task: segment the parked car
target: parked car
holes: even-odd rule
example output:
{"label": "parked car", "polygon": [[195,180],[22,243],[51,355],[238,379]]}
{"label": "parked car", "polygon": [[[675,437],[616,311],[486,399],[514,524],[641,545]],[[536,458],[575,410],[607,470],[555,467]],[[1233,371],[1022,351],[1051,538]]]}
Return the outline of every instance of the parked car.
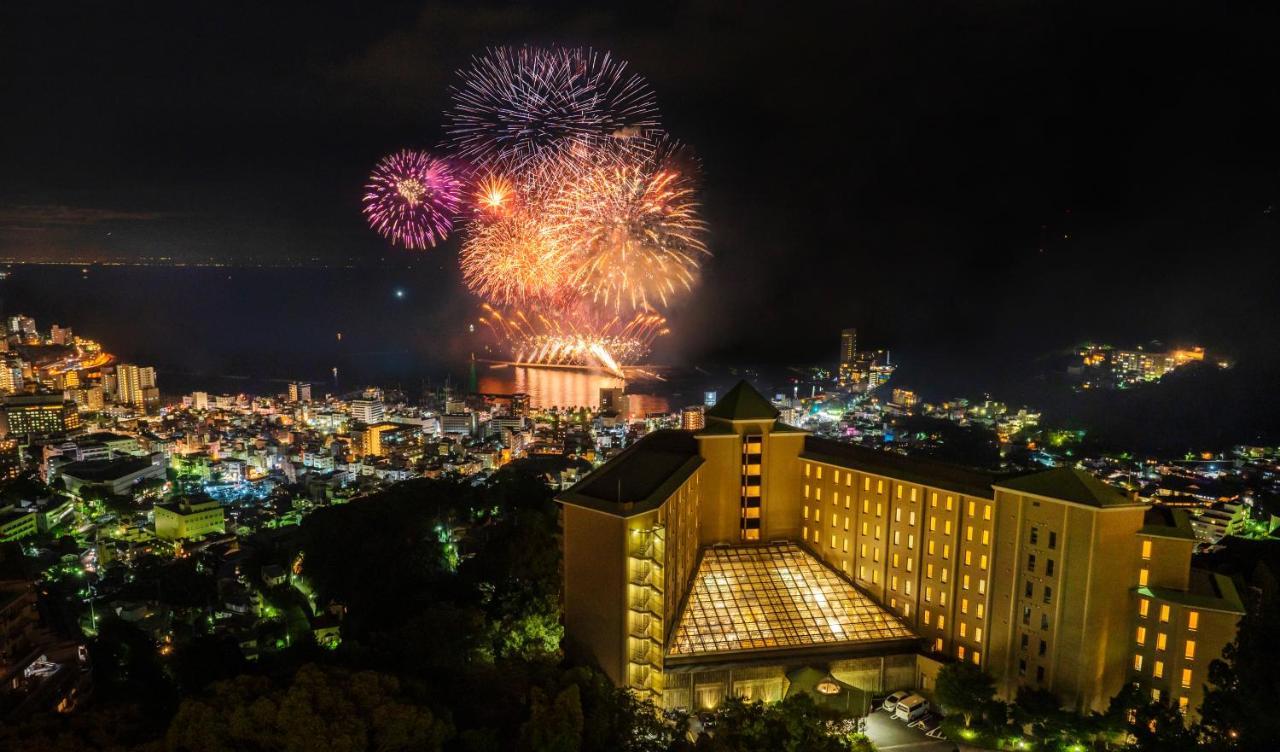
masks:
{"label": "parked car", "polygon": [[895,712],[899,703],[911,695],[910,691],[897,691],[888,695],[883,701],[882,706],[885,711],[891,714]]}
{"label": "parked car", "polygon": [[899,720],[910,723],[915,721],[927,714],[931,708],[928,700],[922,696],[913,694],[903,699],[897,705],[893,717]]}

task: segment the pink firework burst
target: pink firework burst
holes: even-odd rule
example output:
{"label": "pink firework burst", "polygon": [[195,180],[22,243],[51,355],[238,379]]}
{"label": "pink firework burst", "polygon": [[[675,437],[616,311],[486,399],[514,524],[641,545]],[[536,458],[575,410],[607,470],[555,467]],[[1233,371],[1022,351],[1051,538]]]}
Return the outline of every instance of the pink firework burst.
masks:
{"label": "pink firework burst", "polygon": [[425,249],[445,240],[451,231],[461,203],[462,182],[448,163],[424,152],[405,149],[385,157],[379,162],[370,176],[363,199],[363,211],[373,229],[393,243],[409,249]]}

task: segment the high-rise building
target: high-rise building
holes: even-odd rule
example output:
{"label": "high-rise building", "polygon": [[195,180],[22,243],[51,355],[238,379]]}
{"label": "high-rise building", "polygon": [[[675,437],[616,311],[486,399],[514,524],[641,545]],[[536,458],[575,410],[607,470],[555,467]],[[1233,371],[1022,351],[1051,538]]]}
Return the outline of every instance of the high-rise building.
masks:
{"label": "high-rise building", "polygon": [[659,431],[646,436],[563,492],[564,608],[567,636],[586,647],[613,681],[671,708],[704,709],[729,696],[779,700],[797,668],[809,667],[869,694],[911,686],[930,693],[940,667],[955,660],[976,664],[995,677],[1000,697],[1012,700],[1020,686],[1047,690],[1073,710],[1101,710],[1129,682],[1193,715],[1200,702],[1209,664],[1233,637],[1243,606],[1232,580],[1190,567],[1195,535],[1182,511],[1145,505],[1077,469],[1064,467],[1010,478],[818,438],[778,421],[778,411],[743,381],[707,411],[702,431]]}
{"label": "high-rise building", "polygon": [[209,397],[207,392],[198,391],[192,393],[192,405],[195,409],[206,410],[209,406]]}
{"label": "high-rise building", "polygon": [[44,437],[69,433],[79,428],[79,413],[74,402],[66,402],[62,394],[40,394],[38,395],[15,395],[6,398],[4,404],[9,436],[23,436]]}
{"label": "high-rise building", "polygon": [[840,385],[846,386],[852,381],[857,355],[857,340],[855,328],[847,328],[841,331],[840,355],[838,363],[837,375]]}
{"label": "high-rise building", "polygon": [[717,400],[718,394],[716,390],[706,390],[704,393],[703,403],[705,407],[713,407]]}
{"label": "high-rise building", "polygon": [[383,421],[385,414],[385,407],[381,401],[372,399],[357,399],[350,402],[350,410],[352,418],[365,424],[370,425]]}
{"label": "high-rise building", "polygon": [[701,405],[684,407],[681,412],[681,428],[685,430],[698,430],[704,427],[705,423],[705,406]]}
{"label": "high-rise building", "polygon": [[55,324],[50,328],[50,343],[57,345],[69,345],[74,343],[74,339],[70,328],[65,328]]}
{"label": "high-rise building", "polygon": [[622,387],[602,387],[599,392],[600,412],[615,413],[625,419],[629,412],[629,405],[627,395]]}
{"label": "high-rise building", "polygon": [[526,393],[516,393],[512,395],[510,409],[513,416],[524,418],[529,416],[529,395]]}
{"label": "high-rise building", "polygon": [[311,384],[306,382],[290,382],[288,386],[288,400],[291,402],[310,402],[312,398]]}
{"label": "high-rise building", "polygon": [[[145,409],[158,403],[158,392],[154,367],[131,364],[121,364],[116,367],[115,373],[116,379],[116,402]],[[157,390],[150,393],[146,390]]]}

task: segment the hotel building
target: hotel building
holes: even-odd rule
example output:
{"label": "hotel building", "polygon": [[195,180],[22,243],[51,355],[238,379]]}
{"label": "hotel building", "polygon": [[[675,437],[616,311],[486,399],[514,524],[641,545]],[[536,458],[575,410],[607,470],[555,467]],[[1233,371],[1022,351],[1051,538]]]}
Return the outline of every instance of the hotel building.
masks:
{"label": "hotel building", "polygon": [[826,676],[825,688],[852,696],[846,707],[864,710],[870,694],[910,687],[929,692],[940,666],[952,661],[970,661],[994,675],[1000,696],[1011,699],[1020,685],[1048,689],[1068,708],[1099,711],[1129,681],[1193,714],[1200,703],[1209,663],[1232,638],[1243,607],[1232,580],[1190,567],[1194,536],[1182,511],[1147,506],[1077,469],[1060,468],[1018,476],[1000,476],[812,437],[777,420],[778,410],[743,381],[705,412],[706,426],[696,431],[659,431],[645,437],[562,493],[565,624],[570,641],[590,653],[612,680],[666,707],[710,708],[728,694],[774,700],[796,689],[804,676]]}

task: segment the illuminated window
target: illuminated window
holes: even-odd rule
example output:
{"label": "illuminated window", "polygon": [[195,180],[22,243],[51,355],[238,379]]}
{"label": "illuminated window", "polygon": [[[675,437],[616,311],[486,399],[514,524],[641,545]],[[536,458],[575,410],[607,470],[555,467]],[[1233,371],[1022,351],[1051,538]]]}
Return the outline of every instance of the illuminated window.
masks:
{"label": "illuminated window", "polygon": [[811,476],[812,467],[810,463],[805,463],[804,469],[806,478]]}
{"label": "illuminated window", "polygon": [[982,545],[989,545],[990,541],[990,530],[983,530],[981,540]]}
{"label": "illuminated window", "polygon": [[821,480],[822,476],[823,470],[822,466],[817,466],[816,471],[816,478]]}
{"label": "illuminated window", "polygon": [[1151,691],[1151,697],[1154,702],[1159,702],[1161,698],[1161,690],[1158,688],[1153,688]]}
{"label": "illuminated window", "polygon": [[883,506],[881,502],[877,502],[876,507],[875,516],[878,518],[882,516],[883,512]]}
{"label": "illuminated window", "polygon": [[927,547],[927,551],[929,555],[935,555],[935,541],[929,540]]}
{"label": "illuminated window", "polygon": [[810,519],[809,518],[809,508],[806,504],[803,508],[803,518],[806,520]]}
{"label": "illuminated window", "polygon": [[884,491],[884,484],[883,480],[877,480],[877,488],[876,490],[877,494],[882,494]]}
{"label": "illuminated window", "polygon": [[904,581],[904,591],[906,595],[910,596],[912,593],[912,582],[909,578]]}
{"label": "illuminated window", "polygon": [[967,566],[971,565],[972,561],[972,550],[966,550],[964,558],[964,564]]}
{"label": "illuminated window", "polygon": [[962,587],[964,590],[968,590],[970,586],[970,575],[966,574],[962,576]]}
{"label": "illuminated window", "polygon": [[862,543],[860,547],[860,556],[865,558],[867,555],[867,543]]}
{"label": "illuminated window", "polygon": [[873,535],[874,540],[880,540],[881,536],[882,529],[880,525],[876,525],[874,529],[874,537]]}
{"label": "illuminated window", "polygon": [[980,570],[986,570],[988,565],[988,555],[984,554],[980,556],[980,562],[979,566]]}
{"label": "illuminated window", "polygon": [[933,564],[929,562],[926,566],[926,578],[933,579]]}
{"label": "illuminated window", "polygon": [[968,503],[968,509],[967,514],[971,517],[975,516],[976,502],[971,499]]}
{"label": "illuminated window", "polygon": [[910,550],[914,548],[914,534],[909,534],[908,537],[907,547]]}
{"label": "illuminated window", "polygon": [[925,597],[925,602],[932,602],[932,596],[933,592],[931,586],[926,586]]}
{"label": "illuminated window", "polygon": [[948,582],[948,567],[943,567],[941,571],[940,581],[944,584]]}
{"label": "illuminated window", "polygon": [[1139,613],[1140,617],[1145,618],[1148,616],[1150,603],[1148,599],[1139,599]]}
{"label": "illuminated window", "polygon": [[870,510],[870,501],[869,497],[864,497],[862,507],[862,512],[865,514],[869,514]]}
{"label": "illuminated window", "polygon": [[974,640],[978,642],[982,642],[982,629],[980,626],[976,626],[974,632]]}
{"label": "illuminated window", "polygon": [[819,487],[814,489],[814,493],[815,499],[819,501],[822,499],[822,489]]}
{"label": "illuminated window", "polygon": [[830,537],[830,547],[834,550],[837,546],[837,537],[834,533]]}
{"label": "illuminated window", "polygon": [[862,535],[869,535],[869,522],[865,521],[862,524]]}
{"label": "illuminated window", "polygon": [[897,591],[898,587],[898,578],[896,574],[891,576],[891,590]]}
{"label": "illuminated window", "polygon": [[893,534],[893,543],[895,546],[900,545],[900,531],[895,530]]}
{"label": "illuminated window", "polygon": [[1168,623],[1170,616],[1170,607],[1166,604],[1162,604],[1160,608],[1159,617],[1159,621],[1163,623]]}
{"label": "illuminated window", "polygon": [[976,608],[976,617],[981,620],[984,616],[985,608],[985,604],[979,601]]}
{"label": "illuminated window", "polygon": [[1135,671],[1141,671],[1143,664],[1143,656],[1140,654],[1135,654],[1133,662],[1133,667]]}
{"label": "illuminated window", "polygon": [[913,509],[909,514],[908,525],[910,526],[914,526],[916,522],[916,513]]}
{"label": "illuminated window", "polygon": [[969,610],[969,600],[966,598],[962,598],[961,603],[960,609],[962,614],[968,614]]}
{"label": "illuminated window", "polygon": [[1194,640],[1187,640],[1185,644],[1185,649],[1184,656],[1187,661],[1195,660],[1196,644]]}
{"label": "illuminated window", "polygon": [[1140,568],[1139,574],[1138,583],[1140,587],[1144,587],[1148,585],[1149,575],[1149,570],[1145,568]]}
{"label": "illuminated window", "polygon": [[965,657],[965,647],[960,645],[957,649],[957,655],[960,660],[963,661]]}
{"label": "illuminated window", "polygon": [[986,586],[986,578],[979,578],[978,583],[978,590],[979,594],[985,594]]}
{"label": "illuminated window", "polygon": [[833,471],[833,482],[838,485],[840,481],[840,472],[838,469]]}
{"label": "illuminated window", "polygon": [[936,526],[937,520],[936,516],[930,516],[929,527],[930,531],[936,531]]}
{"label": "illuminated window", "polygon": [[975,650],[972,654],[972,662],[976,665],[980,664],[980,660],[981,656],[979,651]]}
{"label": "illuminated window", "polygon": [[945,629],[945,614],[939,614],[937,619],[937,623],[936,625],[939,630]]}
{"label": "illuminated window", "polygon": [[909,572],[913,571],[913,559],[909,558],[906,561],[906,570]]}
{"label": "illuminated window", "polygon": [[900,506],[895,509],[895,522],[902,522],[902,509]]}
{"label": "illuminated window", "polygon": [[899,566],[899,554],[895,552],[892,556],[892,566],[895,568]]}
{"label": "illuminated window", "polygon": [[1167,646],[1167,634],[1163,633],[1158,633],[1156,641],[1156,649],[1159,651],[1164,651]]}
{"label": "illuminated window", "polygon": [[820,522],[821,518],[821,510],[818,508],[814,508],[814,522]]}
{"label": "illuminated window", "polygon": [[938,495],[935,491],[931,493],[930,506],[937,508]]}
{"label": "illuminated window", "polygon": [[1149,540],[1144,540],[1141,545],[1141,558],[1144,560],[1150,560],[1152,551],[1152,542]]}
{"label": "illuminated window", "polygon": [[903,486],[900,484],[896,486],[896,497],[900,499],[903,497]]}
{"label": "illuminated window", "polygon": [[951,496],[946,496],[946,503],[945,507],[946,511],[953,511],[953,506],[954,498]]}
{"label": "illuminated window", "polygon": [[942,638],[936,638],[934,644],[934,651],[940,653],[943,649],[943,642]]}
{"label": "illuminated window", "polygon": [[943,548],[942,558],[949,559],[950,551],[950,547],[949,543],[944,543]]}
{"label": "illuminated window", "polygon": [[877,547],[873,547],[873,561],[878,563],[880,560],[880,549]]}
{"label": "illuminated window", "polygon": [[1158,679],[1163,677],[1164,669],[1164,663],[1160,660],[1155,660],[1153,666],[1153,677]]}
{"label": "illuminated window", "polygon": [[804,498],[810,498],[811,494],[810,487],[807,483],[804,486]]}
{"label": "illuminated window", "polygon": [[950,535],[952,530],[952,524],[949,519],[944,522],[944,534]]}
{"label": "illuminated window", "polygon": [[992,505],[985,503],[983,511],[983,519],[987,521],[991,520],[992,510]]}
{"label": "illuminated window", "polygon": [[864,490],[869,492],[870,488],[871,481],[869,477],[864,477]]}
{"label": "illuminated window", "polygon": [[924,614],[923,620],[926,626],[930,624],[932,615],[930,609],[925,609]]}
{"label": "illuminated window", "polygon": [[1178,708],[1181,713],[1185,715],[1188,711],[1189,702],[1189,698],[1185,695],[1178,698]]}
{"label": "illuminated window", "polygon": [[1146,628],[1142,626],[1138,626],[1136,634],[1136,643],[1140,646],[1145,645],[1146,639]]}
{"label": "illuminated window", "polygon": [[1193,631],[1197,630],[1198,628],[1199,615],[1197,611],[1188,611],[1188,622],[1187,626],[1188,630]]}

